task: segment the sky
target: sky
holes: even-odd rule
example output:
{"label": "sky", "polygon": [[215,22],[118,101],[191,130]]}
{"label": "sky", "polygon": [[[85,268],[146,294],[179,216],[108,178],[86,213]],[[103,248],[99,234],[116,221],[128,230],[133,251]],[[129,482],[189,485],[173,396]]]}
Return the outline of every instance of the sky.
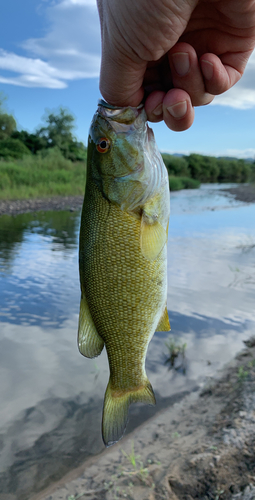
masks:
{"label": "sky", "polygon": [[[9,0],[1,4],[0,27],[0,92],[7,98],[4,105],[6,110],[15,116],[18,128],[32,132],[43,123],[43,119],[47,110],[57,111],[60,106],[67,108],[75,117],[76,128],[74,132],[78,139],[86,144],[90,123],[100,97],[99,86],[100,56],[100,31],[96,0],[18,0]],[[160,151],[188,154],[193,152],[217,156],[235,156],[243,158],[255,158],[255,51],[250,59],[243,78],[234,87],[224,94],[216,97],[210,105],[196,108],[194,125],[187,131],[181,132],[170,131],[163,122],[152,125]]]}

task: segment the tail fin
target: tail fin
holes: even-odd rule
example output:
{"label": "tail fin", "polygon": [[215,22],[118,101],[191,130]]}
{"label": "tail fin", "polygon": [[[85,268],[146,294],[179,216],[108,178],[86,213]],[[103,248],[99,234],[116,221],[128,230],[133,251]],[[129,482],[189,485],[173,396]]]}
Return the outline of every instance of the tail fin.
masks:
{"label": "tail fin", "polygon": [[131,403],[136,402],[142,402],[148,404],[155,405],[156,403],[155,396],[151,385],[148,379],[144,385],[132,390],[125,390],[113,391],[111,387],[111,379],[109,382],[106,390],[104,404],[102,427],[102,435],[104,443],[108,447],[119,441],[124,434],[128,420],[128,410]]}

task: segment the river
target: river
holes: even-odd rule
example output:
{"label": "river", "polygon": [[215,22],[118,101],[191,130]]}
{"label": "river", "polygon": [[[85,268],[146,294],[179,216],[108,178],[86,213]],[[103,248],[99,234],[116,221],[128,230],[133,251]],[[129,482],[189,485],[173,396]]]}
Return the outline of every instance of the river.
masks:
{"label": "river", "polygon": [[[101,417],[104,395],[109,373],[105,351],[93,361],[82,357],[77,350],[77,329],[80,295],[78,273],[78,240],[80,212],[44,212],[0,217],[0,436],[0,500],[24,500],[84,461],[87,457],[100,452],[104,448],[101,436]],[[146,369],[157,399],[157,407],[138,405],[131,406],[128,432],[163,408],[182,398],[189,391],[196,390],[209,381],[212,376],[242,348],[243,341],[255,333],[254,307],[255,303],[255,204],[240,203],[221,189],[227,185],[202,185],[200,189],[172,192],[168,248],[168,309],[172,329],[171,333],[156,333],[149,346]],[[184,358],[180,354],[172,368],[167,361],[168,350],[165,344],[170,338],[184,347]]]}

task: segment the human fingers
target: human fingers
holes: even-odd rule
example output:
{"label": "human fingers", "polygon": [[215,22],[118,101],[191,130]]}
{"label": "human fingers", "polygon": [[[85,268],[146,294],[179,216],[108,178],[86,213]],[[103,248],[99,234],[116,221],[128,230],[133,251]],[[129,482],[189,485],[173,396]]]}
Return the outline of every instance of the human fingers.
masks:
{"label": "human fingers", "polygon": [[212,53],[207,53],[201,56],[199,61],[204,80],[205,87],[208,92],[215,95],[221,94],[226,91],[239,81],[243,73],[249,58],[252,52],[252,50],[244,52],[236,53],[226,53],[219,57]]}
{"label": "human fingers", "polygon": [[126,60],[121,62],[110,60],[109,53],[106,52],[102,57],[100,76],[100,83],[99,85],[101,94],[106,101],[113,105],[124,106],[138,106],[141,102],[144,96],[143,81],[144,75],[146,68],[146,63],[138,65],[130,61]]}
{"label": "human fingers", "polygon": [[176,131],[183,131],[189,128],[192,124],[194,120],[194,111],[189,94],[181,89],[172,89],[166,93],[161,91],[152,92],[147,98],[145,102],[145,109],[149,121],[156,122],[164,120],[169,129]]}
{"label": "human fingers", "polygon": [[207,92],[205,87],[203,75],[200,67],[195,49],[188,43],[181,42],[176,44],[168,53],[168,57],[171,73],[173,87],[186,91],[189,95],[193,106],[199,106],[208,104],[213,100],[214,96]]}

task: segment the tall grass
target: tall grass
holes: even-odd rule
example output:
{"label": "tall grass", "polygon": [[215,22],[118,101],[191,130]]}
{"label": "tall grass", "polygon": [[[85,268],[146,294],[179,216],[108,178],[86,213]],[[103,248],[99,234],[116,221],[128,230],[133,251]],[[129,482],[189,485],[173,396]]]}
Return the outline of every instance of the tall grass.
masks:
{"label": "tall grass", "polygon": [[175,191],[183,189],[192,189],[199,188],[200,186],[200,181],[187,177],[181,177],[169,176],[169,181],[170,189],[171,191]]}
{"label": "tall grass", "polygon": [[84,189],[86,172],[86,166],[85,162],[75,162],[65,159],[58,148],[52,148],[31,156],[25,156],[20,160],[0,161],[0,199],[13,199],[34,198],[61,195],[80,195],[84,193]]}
{"label": "tall grass", "polygon": [[[33,155],[25,156],[19,160],[0,161],[0,199],[4,200],[11,199],[23,199],[56,196],[79,195],[84,194],[84,190],[86,174],[86,162],[73,162],[65,158],[58,148],[50,148]],[[199,188],[200,182],[188,177],[181,177],[169,176],[170,189],[173,191],[188,188]]]}

